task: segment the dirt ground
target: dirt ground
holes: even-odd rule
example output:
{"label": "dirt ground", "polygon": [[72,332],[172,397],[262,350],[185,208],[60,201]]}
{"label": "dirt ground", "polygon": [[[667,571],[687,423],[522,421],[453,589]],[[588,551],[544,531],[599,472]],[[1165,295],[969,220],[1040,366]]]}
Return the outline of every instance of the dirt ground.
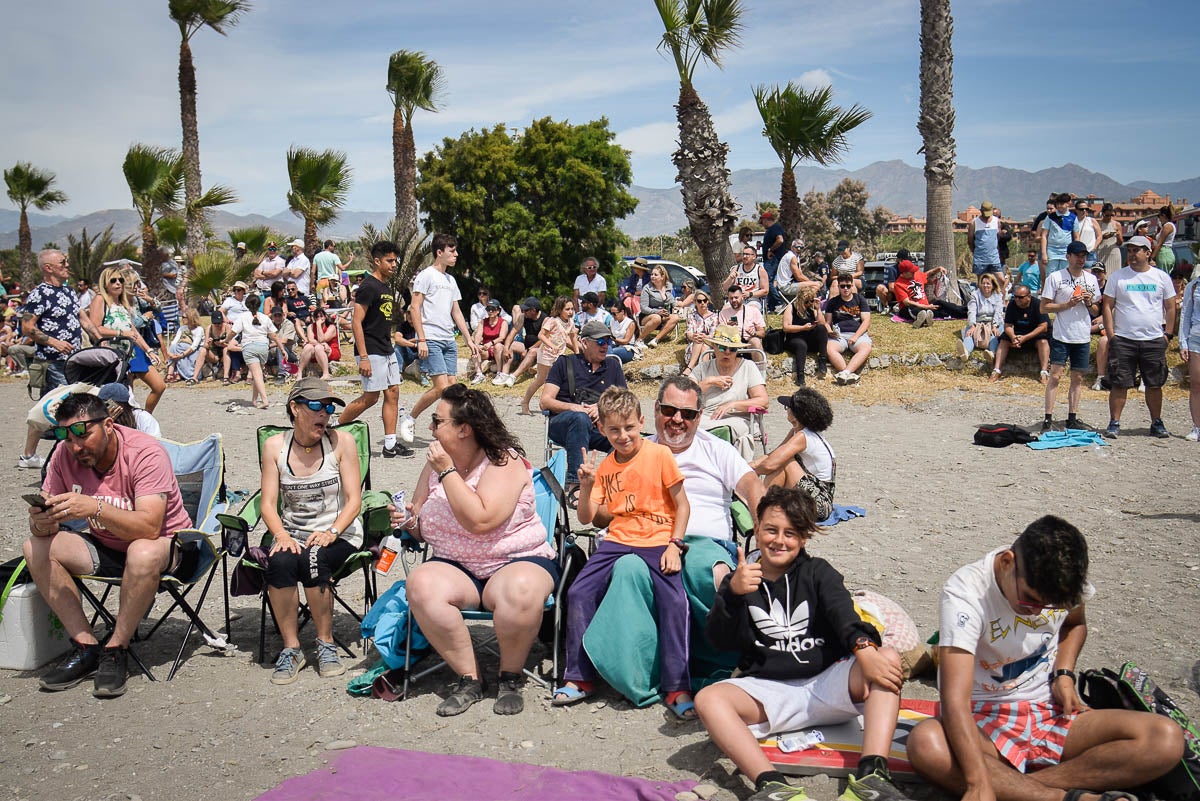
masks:
{"label": "dirt ground", "polygon": [[[939,588],[952,570],[1011,540],[1033,518],[1052,511],[1074,522],[1088,535],[1096,597],[1089,607],[1090,636],[1079,667],[1114,666],[1135,657],[1195,719],[1200,712],[1196,675],[1200,656],[1198,510],[1191,487],[1200,450],[1180,437],[1189,429],[1185,402],[1170,401],[1164,419],[1176,436],[1162,441],[1145,436],[1148,421],[1139,395],[1130,400],[1123,436],[1110,447],[1036,452],[1019,445],[996,451],[971,444],[976,423],[1038,420],[1041,400],[1031,395],[995,394],[979,381],[971,391],[944,391],[912,401],[855,405],[852,390],[834,392],[836,420],[828,436],[838,455],[838,501],[867,507],[868,517],[837,526],[810,547],[845,573],[849,586],[875,589],[902,603],[927,637],[935,629]],[[494,716],[489,700],[452,719],[433,715],[449,677],[443,672],[419,682],[411,700],[392,704],[348,696],[344,679],[322,680],[309,669],[290,687],[269,684],[270,667],[256,664],[258,599],[237,598],[232,640],[240,647],[234,655],[220,655],[193,637],[188,660],[172,682],[132,677],[125,697],[103,702],[91,697],[90,682],[60,694],[39,693],[35,672],[0,671],[0,797],[15,799],[165,799],[252,798],[285,779],[321,767],[335,755],[327,746],[357,744],[470,755],[666,780],[697,779],[718,785],[722,801],[749,796],[748,785],[710,743],[699,725],[666,722],[661,707],[638,710],[611,693],[579,706],[551,710],[546,692],[529,685],[525,712],[514,719]],[[186,442],[220,430],[224,435],[230,487],[251,489],[259,483],[252,433],[257,424],[284,422],[283,390],[272,390],[273,407],[263,413],[247,408],[249,389],[171,388],[158,409],[164,434]],[[0,481],[10,482],[10,514],[0,519],[0,558],[16,554],[27,532],[25,509],[18,496],[36,486],[36,473],[15,469],[27,401],[23,384],[0,383],[0,403],[13,421],[0,449]],[[411,488],[423,461],[421,449],[416,460],[372,460],[375,488]],[[541,417],[516,417],[517,398],[505,395],[497,405],[537,461],[545,432]],[[161,635],[138,651],[164,677],[173,653]],[[805,780],[811,798],[829,801],[841,790],[833,779]],[[1106,419],[1099,395],[1088,394],[1082,413],[1089,422]],[[777,406],[768,417],[772,442],[780,441],[786,420]],[[907,694],[937,697],[929,680],[906,685]],[[203,615],[216,628],[220,617],[220,597],[212,596]],[[354,620],[339,614],[337,628],[347,639],[356,635]],[[428,415],[419,423],[418,444],[426,442]],[[347,594],[361,600],[356,578],[350,580]],[[166,633],[179,635],[183,624],[172,620]],[[274,656],[279,640],[268,638],[268,657]],[[869,372],[862,384],[888,378]],[[367,418],[380,438],[378,415]]]}

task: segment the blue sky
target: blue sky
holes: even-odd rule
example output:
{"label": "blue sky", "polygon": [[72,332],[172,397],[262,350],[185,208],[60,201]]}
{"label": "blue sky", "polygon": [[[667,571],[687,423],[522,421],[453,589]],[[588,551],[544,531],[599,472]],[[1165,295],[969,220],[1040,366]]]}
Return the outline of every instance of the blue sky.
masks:
{"label": "blue sky", "polygon": [[[388,54],[399,49],[421,50],[444,67],[449,85],[439,114],[418,112],[413,125],[419,153],[467,129],[503,123],[518,128],[543,115],[580,122],[604,116],[632,156],[635,183],[659,188],[674,184],[675,103],[679,85],[672,63],[655,49],[663,30],[652,0],[453,2],[260,0],[228,38],[204,30],[194,38],[204,183],[232,185],[242,200],[232,211],[273,214],[286,207],[285,153],[290,144],[346,150],[356,174],[349,209],[391,209],[391,102],[384,89]],[[1200,175],[1195,141],[1200,124],[1200,1],[1054,3],[1037,0],[958,0],[954,4],[958,162],[975,168],[996,165],[1033,170],[1074,162],[1124,182],[1178,180]],[[119,167],[130,142],[179,145],[177,78],[178,34],[162,0],[108,2],[0,0],[6,25],[0,35],[1,163],[27,160],[56,172],[71,214],[130,205]],[[779,166],[763,138],[750,87],[794,81],[833,84],[836,103],[865,105],[875,116],[851,135],[848,170],[891,158],[921,165],[915,121],[918,107],[919,2],[911,0],[744,0],[746,28],[741,48],[726,55],[724,70],[701,65],[694,80],[730,150],[731,169]]]}

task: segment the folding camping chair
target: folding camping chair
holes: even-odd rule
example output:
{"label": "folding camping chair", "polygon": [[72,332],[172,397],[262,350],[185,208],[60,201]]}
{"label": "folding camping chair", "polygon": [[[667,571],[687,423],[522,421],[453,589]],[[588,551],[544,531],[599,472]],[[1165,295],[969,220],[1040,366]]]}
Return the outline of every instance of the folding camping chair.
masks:
{"label": "folding camping chair", "polygon": [[[750,422],[750,434],[752,441],[757,443],[765,456],[769,451],[768,436],[765,424],[765,419],[768,409],[764,407],[754,407],[748,410]],[[766,354],[764,350],[751,348],[738,349],[739,355],[752,361],[760,373],[764,382],[768,381]],[[727,441],[731,441],[732,431],[729,427],[717,426],[708,430],[715,435],[720,436]],[[715,353],[711,349],[700,358],[701,362],[715,358]]]}
{"label": "folding camping chair", "polygon": [[[135,643],[151,638],[177,607],[189,620],[167,679],[172,680],[181,665],[189,638],[195,629],[199,629],[208,645],[223,650],[233,650],[225,638],[214,633],[201,618],[200,613],[216,572],[217,563],[223,563],[224,550],[214,546],[210,536],[217,533],[219,526],[216,516],[226,508],[227,500],[224,476],[224,459],[221,434],[215,433],[201,441],[185,444],[160,440],[167,452],[180,487],[183,503],[197,528],[172,532],[188,558],[182,564],[196,563],[185,575],[166,573],[161,577],[158,591],[171,595],[172,603],[147,632],[136,636]],[[82,575],[74,577],[81,594],[93,608],[92,626],[102,618],[110,632],[115,625],[115,616],[105,605],[113,588],[122,585],[121,577]],[[129,654],[142,672],[153,682],[157,679],[131,647]],[[202,588],[194,606],[188,601],[188,594],[203,581]],[[105,584],[105,589],[98,598],[87,582]],[[229,629],[228,596],[225,600],[226,633]]]}
{"label": "folding camping chair", "polygon": [[[378,545],[382,538],[391,531],[390,518],[387,508],[390,498],[389,494],[370,490],[370,433],[366,421],[357,420],[332,429],[352,436],[356,444],[363,490],[363,500],[360,515],[363,525],[364,539],[362,547],[350,555],[333,574],[331,589],[334,601],[359,622],[378,597],[376,577],[371,568],[378,555]],[[253,494],[237,514],[220,514],[218,518],[232,555],[241,557],[250,532],[261,523],[261,489]],[[364,597],[362,613],[356,610],[338,593],[339,581],[361,571],[364,579]],[[259,664],[265,661],[266,614],[269,608],[274,622],[274,610],[269,607],[265,586],[261,593],[259,644]],[[271,436],[289,430],[287,426],[261,426],[256,433],[260,459],[264,442]],[[311,619],[311,613],[306,603],[301,599],[299,625],[302,629]],[[241,566],[253,570],[265,570],[265,565],[243,556]],[[272,539],[270,533],[264,531],[260,546],[265,552],[270,550]],[[353,651],[334,633],[334,641],[349,657],[354,657]]]}
{"label": "folding camping chair", "polygon": [[[563,487],[566,468],[566,452],[560,448],[555,451],[544,468],[534,471],[533,480],[537,512],[547,531],[547,540],[556,552],[561,574],[558,585],[545,602],[545,612],[553,614],[554,623],[552,649],[552,680],[557,680],[559,673],[559,657],[563,607],[561,602],[571,567],[570,549],[571,535]],[[406,699],[409,682],[419,679],[443,667],[446,663],[434,654],[434,663],[413,674],[411,669],[412,639],[414,616],[409,613],[407,621],[403,691],[401,697]],[[488,610],[460,610],[465,621],[492,621],[493,613]],[[499,659],[498,644],[493,630],[477,647]],[[524,674],[549,690],[552,685],[541,675],[524,667]],[[424,556],[428,558],[429,552],[426,546]]]}

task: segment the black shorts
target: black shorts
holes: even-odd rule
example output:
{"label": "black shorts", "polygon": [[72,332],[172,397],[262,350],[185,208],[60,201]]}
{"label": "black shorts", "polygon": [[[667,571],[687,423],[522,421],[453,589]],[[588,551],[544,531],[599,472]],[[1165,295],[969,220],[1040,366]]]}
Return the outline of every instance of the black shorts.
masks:
{"label": "black shorts", "polygon": [[332,581],[332,576],[358,548],[343,538],[339,538],[326,547],[303,547],[299,554],[280,551],[269,557],[266,572],[267,586],[278,589],[293,587],[298,583],[307,588],[329,585]]}
{"label": "black shorts", "polygon": [[126,553],[107,546],[98,539],[87,533],[81,532],[77,534],[85,541],[91,554],[93,568],[90,575],[112,578],[119,578],[123,576],[126,560]]}
{"label": "black shorts", "polygon": [[[560,570],[556,560],[545,557],[530,556],[511,559],[508,563],[528,562],[543,568],[552,578],[554,586],[557,587],[560,575]],[[439,562],[453,566],[463,572],[474,584],[481,598],[482,598],[485,586],[491,577],[480,579],[470,572],[467,568],[457,561],[438,557],[433,557],[427,561]]]}
{"label": "black shorts", "polygon": [[[1043,333],[1031,338],[1018,332],[1017,331],[1017,336],[1023,336],[1023,343],[1033,343],[1047,338],[1047,334]],[[1001,334],[1001,339],[1002,339],[1011,343],[1012,339],[1008,334],[1006,330],[1005,332]]]}
{"label": "black shorts", "polygon": [[1139,371],[1146,388],[1161,388],[1166,382],[1168,371],[1166,357],[1167,341],[1165,337],[1152,340],[1133,340],[1118,336],[1111,336],[1108,357],[1107,378],[1111,386],[1128,389],[1137,386],[1137,378]]}

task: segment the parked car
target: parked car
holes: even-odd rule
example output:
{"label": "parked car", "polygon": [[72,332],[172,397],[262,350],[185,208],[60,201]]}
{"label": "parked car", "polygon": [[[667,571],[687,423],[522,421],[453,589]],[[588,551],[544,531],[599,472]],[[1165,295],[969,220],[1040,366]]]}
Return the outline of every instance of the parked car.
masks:
{"label": "parked car", "polygon": [[[682,265],[676,262],[653,256],[643,256],[650,267],[660,265],[667,271],[668,277],[673,289],[673,294],[677,297],[682,296],[682,289],[684,281],[689,280],[693,281],[697,290],[709,291],[709,287],[703,271],[688,265]],[[623,257],[627,265],[633,261],[635,257]]]}

